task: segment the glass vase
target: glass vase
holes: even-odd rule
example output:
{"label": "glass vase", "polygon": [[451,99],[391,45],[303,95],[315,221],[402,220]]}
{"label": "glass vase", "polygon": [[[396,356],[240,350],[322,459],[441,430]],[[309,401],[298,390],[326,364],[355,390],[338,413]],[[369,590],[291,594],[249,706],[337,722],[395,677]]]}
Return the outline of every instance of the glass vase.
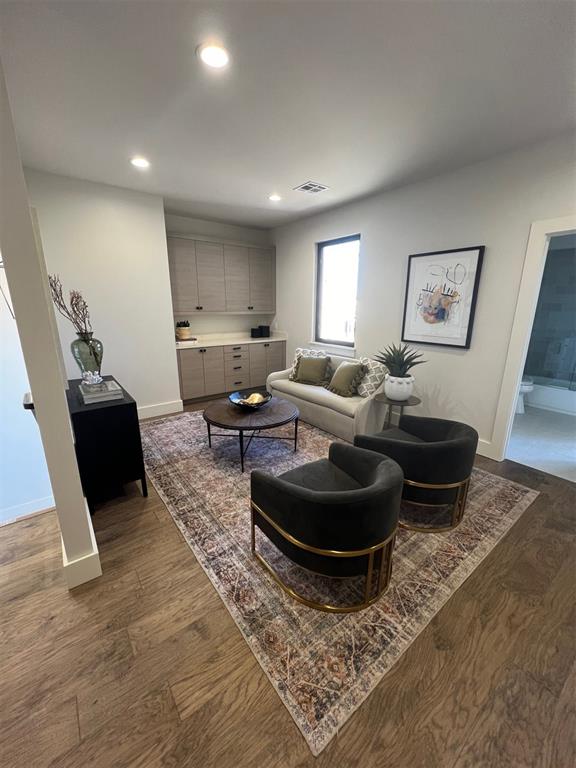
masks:
{"label": "glass vase", "polygon": [[93,337],[93,332],[83,334],[77,333],[78,338],[71,343],[71,348],[72,354],[78,365],[82,373],[89,371],[96,373],[100,373],[103,354],[103,345],[101,341]]}

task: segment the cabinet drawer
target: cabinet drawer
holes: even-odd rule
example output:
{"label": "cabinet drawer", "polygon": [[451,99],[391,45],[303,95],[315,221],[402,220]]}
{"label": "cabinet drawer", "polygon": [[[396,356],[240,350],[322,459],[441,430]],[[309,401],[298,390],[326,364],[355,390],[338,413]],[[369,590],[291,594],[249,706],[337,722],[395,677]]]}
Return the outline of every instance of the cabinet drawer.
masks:
{"label": "cabinet drawer", "polygon": [[250,368],[249,362],[246,360],[225,360],[225,373],[226,377],[229,377],[243,375],[248,375]]}
{"label": "cabinet drawer", "polygon": [[249,388],[250,386],[250,380],[249,376],[247,372],[243,372],[241,376],[231,376],[226,378],[226,392],[233,391]]}
{"label": "cabinet drawer", "polygon": [[248,363],[249,359],[249,353],[235,352],[233,353],[225,353],[224,360],[225,358],[225,362],[235,362]]}
{"label": "cabinet drawer", "polygon": [[241,354],[248,355],[250,345],[245,345],[240,344],[236,345],[228,345],[224,346],[224,352],[226,356],[233,354]]}

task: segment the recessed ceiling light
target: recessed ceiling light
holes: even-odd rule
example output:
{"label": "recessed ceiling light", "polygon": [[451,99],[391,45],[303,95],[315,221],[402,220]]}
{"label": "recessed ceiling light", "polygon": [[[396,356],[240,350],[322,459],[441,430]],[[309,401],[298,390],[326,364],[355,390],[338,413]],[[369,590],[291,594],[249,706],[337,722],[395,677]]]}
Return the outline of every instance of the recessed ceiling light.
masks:
{"label": "recessed ceiling light", "polygon": [[148,169],[151,163],[145,158],[140,156],[136,156],[131,159],[131,164],[136,167],[140,169]]}
{"label": "recessed ceiling light", "polygon": [[282,200],[281,196],[275,193],[269,196],[269,200],[273,202],[278,202]]}
{"label": "recessed ceiling light", "polygon": [[221,46],[213,44],[205,44],[198,47],[198,54],[203,62],[207,65],[213,68],[223,68],[229,63],[229,55],[226,49]]}

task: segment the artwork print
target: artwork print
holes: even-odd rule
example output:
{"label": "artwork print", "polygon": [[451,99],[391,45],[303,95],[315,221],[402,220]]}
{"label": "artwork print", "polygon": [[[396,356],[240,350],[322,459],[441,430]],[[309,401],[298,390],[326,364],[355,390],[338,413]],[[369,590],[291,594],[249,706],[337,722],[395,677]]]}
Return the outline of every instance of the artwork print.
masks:
{"label": "artwork print", "polygon": [[410,255],[409,261],[404,313],[402,340],[411,342],[470,348],[475,309],[484,251],[484,245],[471,248],[458,249]]}

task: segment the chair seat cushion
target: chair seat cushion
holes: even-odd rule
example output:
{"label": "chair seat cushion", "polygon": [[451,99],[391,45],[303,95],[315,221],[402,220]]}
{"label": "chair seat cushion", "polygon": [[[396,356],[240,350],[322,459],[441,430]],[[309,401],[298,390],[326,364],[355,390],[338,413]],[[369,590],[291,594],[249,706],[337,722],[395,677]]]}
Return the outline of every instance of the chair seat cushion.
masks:
{"label": "chair seat cushion", "polygon": [[426,442],[422,438],[418,437],[396,427],[391,427],[381,432],[376,436],[402,441],[416,443],[422,443]]}
{"label": "chair seat cushion", "polygon": [[277,392],[282,393],[296,397],[308,402],[323,406],[349,417],[354,418],[357,408],[366,400],[358,395],[350,397],[342,397],[321,387],[307,385],[294,382],[287,379],[277,379],[270,384],[275,393]]}
{"label": "chair seat cushion", "polygon": [[338,492],[356,490],[363,486],[327,459],[322,459],[298,467],[280,475],[281,479],[310,490],[326,492]]}

